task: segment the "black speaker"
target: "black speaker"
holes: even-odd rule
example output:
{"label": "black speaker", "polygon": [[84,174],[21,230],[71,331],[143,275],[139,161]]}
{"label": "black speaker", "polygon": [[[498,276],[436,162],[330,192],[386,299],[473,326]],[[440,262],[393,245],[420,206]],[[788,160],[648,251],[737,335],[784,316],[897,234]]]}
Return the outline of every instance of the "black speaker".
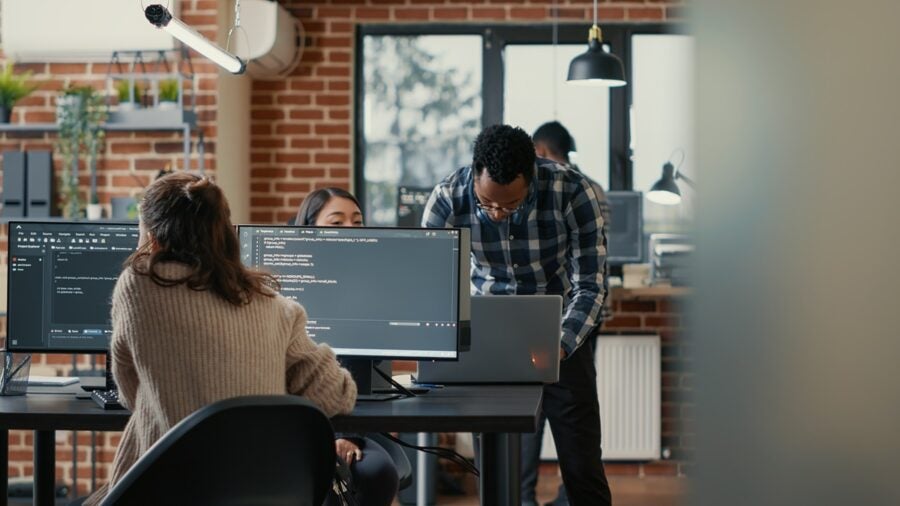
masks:
{"label": "black speaker", "polygon": [[51,217],[54,180],[53,174],[52,157],[51,151],[26,151],[27,169],[26,200],[26,217]]}
{"label": "black speaker", "polygon": [[2,166],[3,174],[3,196],[2,194],[3,207],[2,214],[6,217],[25,217],[26,176],[26,160],[25,153],[21,151],[5,151],[3,154]]}

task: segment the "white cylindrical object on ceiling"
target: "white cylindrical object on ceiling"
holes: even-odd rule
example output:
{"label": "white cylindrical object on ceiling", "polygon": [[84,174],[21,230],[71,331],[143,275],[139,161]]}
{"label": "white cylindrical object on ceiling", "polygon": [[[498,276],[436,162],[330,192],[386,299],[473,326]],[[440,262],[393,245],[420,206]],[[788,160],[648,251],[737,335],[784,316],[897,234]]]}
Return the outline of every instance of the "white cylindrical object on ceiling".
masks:
{"label": "white cylindrical object on ceiling", "polygon": [[272,77],[288,75],[299,63],[303,49],[303,41],[302,24],[277,2],[266,0],[242,0],[241,5],[241,27],[246,34],[249,47],[249,54],[245,55],[240,45],[243,41],[233,40],[232,45],[240,57],[249,56],[248,73],[255,77]]}

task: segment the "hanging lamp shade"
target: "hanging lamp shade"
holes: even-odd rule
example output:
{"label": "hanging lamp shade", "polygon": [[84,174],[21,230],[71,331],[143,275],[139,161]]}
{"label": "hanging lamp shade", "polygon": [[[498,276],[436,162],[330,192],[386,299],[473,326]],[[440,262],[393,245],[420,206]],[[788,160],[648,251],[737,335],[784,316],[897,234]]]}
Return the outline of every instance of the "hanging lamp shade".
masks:
{"label": "hanging lamp shade", "polygon": [[668,205],[678,205],[681,201],[681,192],[675,180],[675,171],[674,167],[670,162],[666,162],[663,167],[663,176],[655,183],[647,194],[647,198],[651,201],[659,204]]}
{"label": "hanging lamp shade", "polygon": [[590,86],[619,87],[626,85],[624,66],[621,60],[616,56],[604,50],[601,40],[599,27],[595,25],[590,29],[589,40],[589,46],[587,51],[573,58],[569,66],[567,81],[570,84]]}

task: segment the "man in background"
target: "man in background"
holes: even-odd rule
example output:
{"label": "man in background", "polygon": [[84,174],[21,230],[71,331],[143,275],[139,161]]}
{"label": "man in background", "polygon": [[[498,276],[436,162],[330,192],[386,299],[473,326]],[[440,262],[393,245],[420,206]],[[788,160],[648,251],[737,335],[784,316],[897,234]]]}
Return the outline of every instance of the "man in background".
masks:
{"label": "man in background", "polygon": [[[535,132],[532,137],[537,157],[555,162],[571,170],[581,173],[580,169],[570,161],[570,153],[575,152],[575,141],[566,128],[556,120],[542,124]],[[538,482],[540,459],[546,417],[542,412],[536,433],[521,434],[521,495],[523,506],[536,505],[536,486]],[[609,223],[610,209],[605,192],[601,185],[585,176],[594,191],[604,224],[604,232]],[[561,483],[555,499],[547,506],[565,506],[569,504],[564,483]],[[593,349],[596,342],[596,333],[589,336]],[[606,270],[604,261],[604,292],[606,292]],[[603,233],[604,249],[606,234]],[[604,299],[604,310],[606,306]]]}
{"label": "man in background", "polygon": [[435,187],[425,207],[422,226],[435,228],[466,227],[472,231],[472,284],[476,294],[517,295],[554,294],[564,298],[564,312],[561,333],[559,383],[544,386],[543,411],[550,423],[569,500],[574,506],[602,506],[611,504],[611,496],[601,458],[601,430],[592,347],[588,339],[598,324],[604,295],[603,266],[605,262],[603,221],[596,196],[588,180],[580,174],[548,160],[537,160],[534,145],[529,135],[521,129],[505,125],[486,127],[476,138],[472,165],[455,170]]}
{"label": "man in background", "polygon": [[[581,169],[575,164],[570,161],[570,154],[576,151],[575,141],[566,128],[559,121],[552,121],[543,124],[535,131],[532,137],[537,157],[551,160],[577,172],[581,173]],[[590,178],[586,176],[598,198],[598,202],[605,225],[609,225],[609,215],[610,209],[605,192],[601,185]]]}

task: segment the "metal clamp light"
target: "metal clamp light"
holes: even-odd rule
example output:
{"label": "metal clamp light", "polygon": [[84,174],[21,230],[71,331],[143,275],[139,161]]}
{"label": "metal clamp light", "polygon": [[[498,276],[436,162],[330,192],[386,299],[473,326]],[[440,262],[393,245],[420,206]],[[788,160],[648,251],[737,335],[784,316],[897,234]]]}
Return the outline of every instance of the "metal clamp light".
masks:
{"label": "metal clamp light", "polygon": [[589,32],[589,47],[586,52],[572,59],[569,68],[567,82],[571,84],[590,86],[619,87],[626,84],[623,62],[616,56],[604,50],[602,42],[601,31],[597,23],[597,0],[594,0],[594,22]]}
{"label": "metal clamp light", "polygon": [[651,188],[647,195],[648,200],[658,204],[669,205],[676,205],[680,203],[682,199],[680,190],[676,182],[677,178],[682,180],[693,189],[695,183],[689,178],[680,172],[676,172],[674,165],[668,160],[663,166],[662,176]]}
{"label": "metal clamp light", "polygon": [[166,7],[158,4],[146,6],[145,15],[150,23],[164,30],[189,47],[195,50],[232,74],[242,74],[246,69],[246,63],[236,56],[226,51],[186,24],[171,14]]}

